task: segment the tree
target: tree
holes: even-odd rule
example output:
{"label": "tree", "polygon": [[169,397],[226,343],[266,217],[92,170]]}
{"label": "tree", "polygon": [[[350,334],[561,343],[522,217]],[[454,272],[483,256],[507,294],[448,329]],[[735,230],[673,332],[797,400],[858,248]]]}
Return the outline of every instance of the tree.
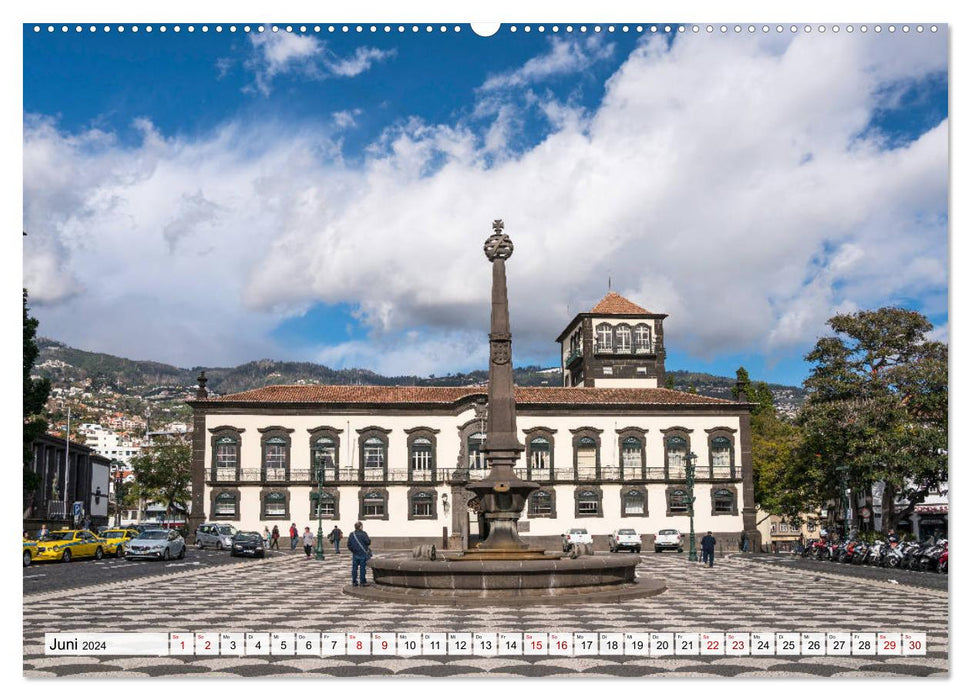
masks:
{"label": "tree", "polygon": [[36,489],[40,487],[40,476],[29,467],[33,457],[33,441],[46,433],[48,426],[45,416],[45,407],[50,391],[50,382],[46,379],[35,379],[30,376],[39,352],[35,339],[38,321],[28,315],[28,292],[23,288],[23,420],[24,424],[23,435],[23,490],[25,509],[31,500]]}
{"label": "tree", "polygon": [[[805,384],[808,399],[799,418],[805,432],[804,459],[815,458],[820,498],[839,503],[841,485],[837,467],[846,466],[849,488],[868,491],[875,482],[884,483],[882,528],[886,531],[907,515],[934,489],[947,480],[948,346],[925,338],[933,326],[922,314],[894,307],[885,307],[878,310],[836,315],[827,322],[837,335],[821,338],[806,358],[815,365]],[[901,513],[894,513],[894,500],[900,494],[908,504]]]}
{"label": "tree", "polygon": [[133,458],[131,463],[135,478],[135,492],[145,498],[165,504],[167,519],[175,511],[187,514],[190,497],[191,469],[191,447],[188,441],[179,437],[161,437],[149,446],[139,455]]}
{"label": "tree", "polygon": [[736,386],[731,390],[736,400],[744,393],[748,401],[754,404],[751,415],[753,478],[755,501],[761,509],[770,514],[784,517],[790,523],[798,523],[812,500],[813,488],[798,458],[802,437],[800,429],[790,421],[779,417],[775,410],[772,392],[765,382],[752,383],[746,368],[740,367],[736,373]]}

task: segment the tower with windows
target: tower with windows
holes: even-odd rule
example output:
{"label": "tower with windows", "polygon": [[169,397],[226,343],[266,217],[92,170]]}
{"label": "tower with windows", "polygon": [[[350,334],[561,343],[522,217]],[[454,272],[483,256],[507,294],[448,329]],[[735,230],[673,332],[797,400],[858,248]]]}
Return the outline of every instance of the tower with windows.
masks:
{"label": "tower with windows", "polygon": [[614,292],[609,292],[594,308],[575,317],[557,339],[561,346],[561,365],[565,387],[644,388],[662,387],[664,383],[664,365],[663,320],[668,315],[652,313]]}

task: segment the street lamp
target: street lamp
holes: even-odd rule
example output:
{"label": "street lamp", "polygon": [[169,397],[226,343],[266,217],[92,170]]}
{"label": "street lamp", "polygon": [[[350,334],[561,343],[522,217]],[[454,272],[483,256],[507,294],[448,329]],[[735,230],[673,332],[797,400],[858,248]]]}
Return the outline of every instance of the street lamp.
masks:
{"label": "street lamp", "polygon": [[317,542],[315,556],[315,560],[321,561],[325,560],[324,553],[322,523],[322,494],[324,475],[324,467],[321,463],[317,468],[317,480],[318,484],[317,495],[317,505],[318,521]]}
{"label": "street lamp", "polygon": [[693,516],[694,518],[694,506],[695,498],[693,493],[695,477],[695,468],[694,461],[697,457],[693,452],[689,452],[685,457],[685,474],[688,493],[687,498],[688,503],[690,524],[689,547],[689,553],[688,560],[691,562],[698,562],[696,547],[695,534]]}

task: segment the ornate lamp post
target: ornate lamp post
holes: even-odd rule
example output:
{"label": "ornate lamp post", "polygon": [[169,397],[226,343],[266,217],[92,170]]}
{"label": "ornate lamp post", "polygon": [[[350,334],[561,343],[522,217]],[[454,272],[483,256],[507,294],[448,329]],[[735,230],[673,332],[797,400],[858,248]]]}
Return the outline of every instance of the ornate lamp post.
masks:
{"label": "ornate lamp post", "polygon": [[689,452],[685,457],[685,472],[688,494],[687,498],[688,502],[690,527],[689,544],[689,553],[688,560],[691,562],[698,562],[696,547],[696,542],[693,517],[694,517],[694,505],[695,499],[694,495],[695,469],[694,461],[697,457],[693,452]]}
{"label": "ornate lamp post", "polygon": [[315,560],[320,561],[325,560],[324,553],[322,523],[322,493],[324,477],[324,467],[321,463],[317,468],[316,473],[318,485],[317,483],[317,506],[318,522],[317,539],[315,555]]}

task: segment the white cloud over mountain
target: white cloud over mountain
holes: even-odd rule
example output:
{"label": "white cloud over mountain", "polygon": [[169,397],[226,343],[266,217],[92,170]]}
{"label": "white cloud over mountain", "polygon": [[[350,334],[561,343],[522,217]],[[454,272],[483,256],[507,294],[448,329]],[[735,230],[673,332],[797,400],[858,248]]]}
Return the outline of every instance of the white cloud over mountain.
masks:
{"label": "white cloud over mountain", "polygon": [[[948,126],[945,120],[903,147],[890,148],[879,133],[867,128],[876,110],[886,108],[910,82],[946,69],[946,37],[813,35],[792,37],[683,36],[669,45],[660,37],[645,39],[608,81],[602,103],[589,113],[558,103],[551,133],[536,145],[497,159],[494,151],[507,142],[472,120],[430,125],[413,118],[386,131],[357,167],[345,164],[327,131],[230,122],[199,138],[162,136],[144,122],[139,145],[122,145],[103,132],[63,133],[50,118],[27,118],[24,143],[25,279],[43,332],[83,347],[183,364],[219,364],[290,355],[269,337],[276,324],[318,302],[350,304],[371,333],[368,340],[319,347],[314,359],[389,372],[445,372],[484,363],[490,275],[481,247],[494,218],[503,218],[516,247],[508,272],[516,355],[551,356],[556,335],[573,315],[590,307],[606,292],[608,274],[616,290],[649,309],[668,314],[667,342],[702,358],[728,352],[805,353],[833,312],[919,299],[926,314],[946,311]],[[547,57],[490,80],[495,88],[520,85],[585,63],[556,43]],[[266,78],[319,55],[309,44],[264,46]],[[361,54],[347,72],[381,58]]]}

